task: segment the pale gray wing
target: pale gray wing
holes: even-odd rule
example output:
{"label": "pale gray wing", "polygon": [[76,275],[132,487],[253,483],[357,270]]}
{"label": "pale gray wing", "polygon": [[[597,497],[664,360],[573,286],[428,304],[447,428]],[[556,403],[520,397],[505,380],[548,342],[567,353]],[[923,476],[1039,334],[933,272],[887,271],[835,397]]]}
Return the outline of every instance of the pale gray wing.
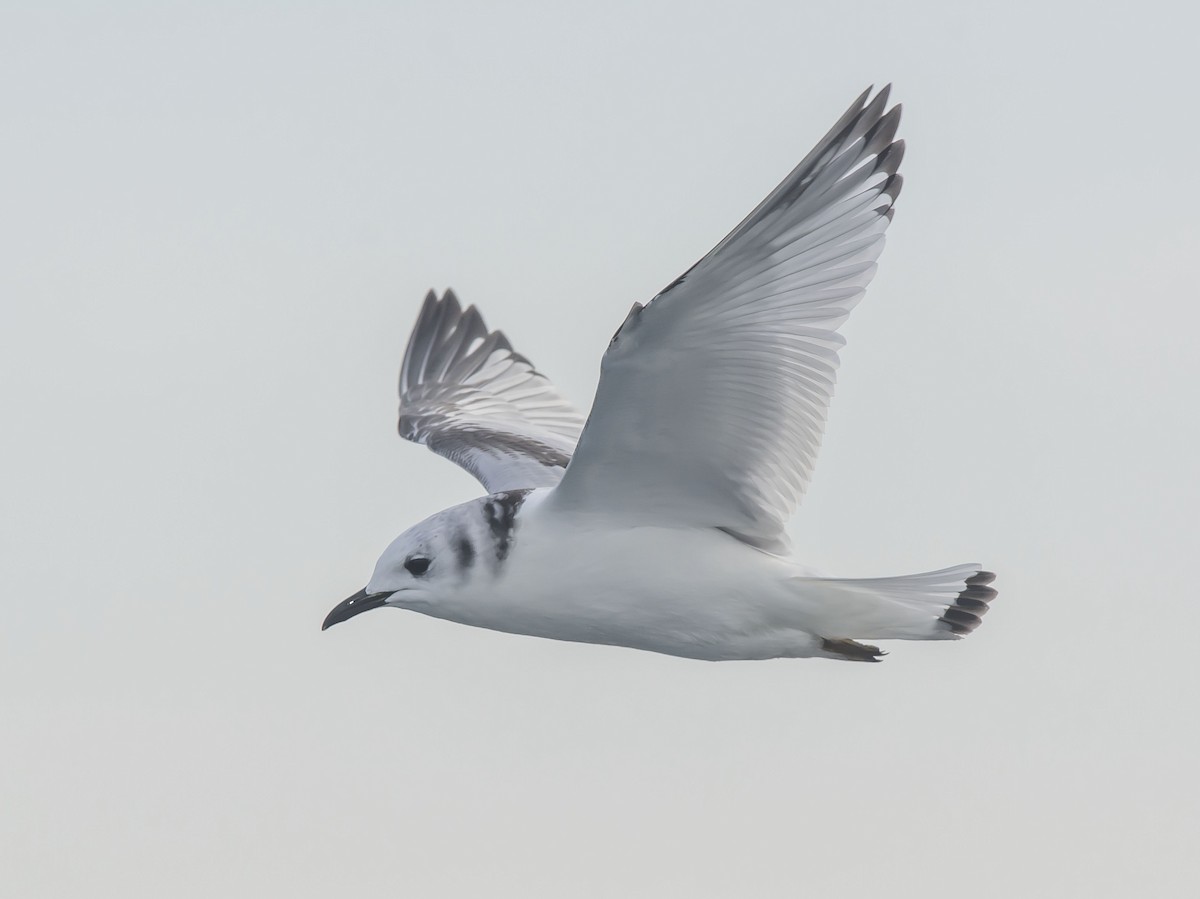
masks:
{"label": "pale gray wing", "polygon": [[432,290],[427,295],[411,335],[400,373],[399,433],[406,439],[422,444],[473,474],[490,493],[515,489],[557,485],[570,458],[583,425],[583,418],[531,364],[513,349],[501,331],[489,332],[474,305],[463,311],[453,292],[447,289],[440,300]]}
{"label": "pale gray wing", "polygon": [[805,491],[818,451],[843,340],[836,332],[873,277],[902,180],[897,173],[904,143],[894,140],[901,107],[886,112],[888,87],[871,99],[865,91],[830,131],[765,201],[713,250],[644,307],[636,304],[608,347],[591,415],[563,480],[549,501],[560,508],[600,512],[627,523],[717,527],[763,549],[782,553],[788,547],[784,527]]}

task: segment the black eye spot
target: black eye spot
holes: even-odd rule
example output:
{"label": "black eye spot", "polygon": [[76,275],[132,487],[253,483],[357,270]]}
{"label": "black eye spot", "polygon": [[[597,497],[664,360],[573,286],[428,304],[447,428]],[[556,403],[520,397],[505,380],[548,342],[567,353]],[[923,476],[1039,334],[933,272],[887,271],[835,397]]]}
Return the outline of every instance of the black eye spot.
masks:
{"label": "black eye spot", "polygon": [[424,575],[429,569],[431,562],[429,558],[418,556],[411,556],[405,561],[404,566],[412,575],[419,577]]}

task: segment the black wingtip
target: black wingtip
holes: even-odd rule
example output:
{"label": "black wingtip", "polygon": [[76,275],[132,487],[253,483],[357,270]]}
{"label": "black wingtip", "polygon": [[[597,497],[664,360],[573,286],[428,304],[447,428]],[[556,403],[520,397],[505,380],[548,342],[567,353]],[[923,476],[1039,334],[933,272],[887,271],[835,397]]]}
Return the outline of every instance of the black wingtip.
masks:
{"label": "black wingtip", "polygon": [[444,318],[456,317],[461,314],[461,305],[457,296],[453,289],[447,288],[443,293],[440,301],[440,305],[443,311],[442,313]]}
{"label": "black wingtip", "polygon": [[896,175],[905,154],[906,146],[904,139],[892,141],[878,156],[875,164],[877,171],[884,171],[890,176]]}
{"label": "black wingtip", "polygon": [[881,192],[891,198],[893,206],[900,195],[904,182],[903,175],[897,173],[890,176],[882,187]]}

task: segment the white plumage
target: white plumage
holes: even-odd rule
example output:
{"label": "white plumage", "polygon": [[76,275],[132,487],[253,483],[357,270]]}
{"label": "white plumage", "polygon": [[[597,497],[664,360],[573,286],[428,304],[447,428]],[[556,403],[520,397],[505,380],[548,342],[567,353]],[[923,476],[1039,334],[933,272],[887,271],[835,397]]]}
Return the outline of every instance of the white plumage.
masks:
{"label": "white plumage", "polygon": [[785,526],[807,487],[818,452],[843,340],[836,332],[873,277],[899,188],[903,143],[894,139],[901,108],[886,110],[888,89],[864,93],[777,189],[713,250],[643,307],[636,303],[604,354],[600,383],[587,423],[500,333],[488,331],[474,306],[463,311],[453,294],[427,296],[409,343],[400,378],[400,433],[463,466],[483,483],[490,496],[441,512],[400,536],[384,553],[368,586],[331,611],[325,626],[385,604],[497,630],[582,642],[613,644],[708,660],[816,656],[875,661],[882,653],[856,639],[946,639],[976,628],[994,594],[991,574],[972,564],[893,579],[821,579],[789,557]]}

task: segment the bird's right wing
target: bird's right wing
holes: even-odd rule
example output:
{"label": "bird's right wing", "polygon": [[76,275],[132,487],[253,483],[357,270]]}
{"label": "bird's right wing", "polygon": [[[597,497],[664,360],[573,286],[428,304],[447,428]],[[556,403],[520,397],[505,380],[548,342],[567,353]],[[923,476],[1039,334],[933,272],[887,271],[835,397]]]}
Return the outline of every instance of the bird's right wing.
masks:
{"label": "bird's right wing", "polygon": [[501,331],[489,332],[474,305],[463,311],[453,292],[447,289],[440,301],[432,290],[427,295],[409,341],[400,373],[399,433],[404,438],[424,445],[475,475],[489,492],[557,485],[572,454],[583,424],[583,418],[525,358],[514,351]]}

